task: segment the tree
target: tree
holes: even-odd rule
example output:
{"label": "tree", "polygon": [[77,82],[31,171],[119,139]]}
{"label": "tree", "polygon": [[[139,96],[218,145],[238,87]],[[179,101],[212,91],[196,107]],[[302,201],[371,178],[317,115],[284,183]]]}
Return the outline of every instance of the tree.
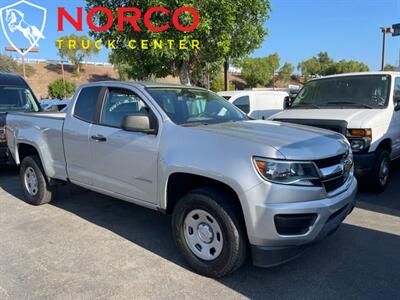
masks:
{"label": "tree", "polygon": [[294,68],[292,64],[286,62],[281,68],[278,73],[278,80],[279,80],[285,83],[289,82],[292,74],[293,74],[294,70]]}
{"label": "tree", "polygon": [[323,75],[341,74],[344,73],[361,72],[365,72],[369,71],[369,67],[366,64],[353,60],[348,61],[344,60],[340,60],[339,62],[335,63],[331,69],[328,73]]}
{"label": "tree", "polygon": [[49,97],[57,99],[63,99],[71,96],[74,92],[76,87],[75,86],[72,82],[67,81],[63,82],[65,81],[62,79],[57,79],[48,85],[48,93]]}
{"label": "tree", "polygon": [[270,84],[275,72],[279,69],[280,59],[278,54],[273,54],[266,57],[260,57],[254,58],[248,57],[238,62],[238,65],[242,68],[242,72],[241,76],[246,82],[248,87],[255,87],[259,85],[266,86]]}
{"label": "tree", "polygon": [[[160,78],[170,75],[178,76],[183,84],[189,84],[195,81],[208,64],[218,63],[222,66],[223,61],[229,58],[234,59],[248,54],[262,43],[267,32],[264,28],[264,24],[267,19],[270,8],[269,0],[245,0],[229,1],[211,0],[203,1],[169,0],[161,2],[157,0],[121,0],[117,1],[99,0],[86,0],[87,10],[101,5],[115,12],[118,7],[140,7],[142,14],[153,6],[161,6],[173,11],[182,6],[193,6],[200,14],[200,23],[196,30],[184,33],[172,27],[162,32],[153,32],[143,25],[141,18],[137,23],[142,31],[134,31],[133,26],[126,26],[124,31],[118,31],[116,24],[104,32],[91,32],[91,35],[97,39],[105,40],[116,40],[115,49],[112,50],[114,63],[125,63],[129,66],[126,72],[128,77],[141,80],[153,75]],[[191,41],[198,40],[199,48],[189,46],[185,49],[180,49],[176,45],[171,48],[165,46],[161,49],[148,49],[144,50],[130,49],[127,45],[132,38],[138,41],[147,39],[151,45],[152,40],[173,40],[177,43],[181,40]],[[165,14],[154,14],[151,22],[156,26],[160,26],[170,22],[170,17]],[[182,14],[179,21],[185,27],[193,23],[193,17],[189,14]],[[100,26],[107,23],[107,17],[102,14],[97,14],[97,21]]]}
{"label": "tree", "polygon": [[[6,55],[0,54],[0,72],[11,73],[16,73],[22,76],[23,72],[22,65],[18,64],[14,59],[14,58],[8,55]],[[29,77],[35,74],[36,70],[30,65],[25,65],[25,72],[27,77]]]}
{"label": "tree", "polygon": [[[79,36],[74,34],[70,34],[72,35],[60,37],[56,42],[56,46],[58,49],[58,55],[63,59],[68,58],[69,61],[74,64],[76,73],[80,75],[81,68],[81,64],[84,58],[94,56],[98,54],[100,50],[95,47],[94,43],[90,41],[88,37],[83,35]],[[69,45],[69,41],[75,41],[73,45]],[[63,41],[62,43],[59,41]]]}
{"label": "tree", "polygon": [[384,71],[395,71],[395,66],[394,66],[390,64],[387,64],[386,66],[385,64]]}
{"label": "tree", "polygon": [[[212,84],[211,82],[211,87],[212,91],[217,92],[223,91],[225,90],[224,83],[224,79],[221,75],[213,79]],[[234,90],[235,88],[234,84],[231,82],[230,81],[229,90]]]}
{"label": "tree", "polygon": [[327,52],[320,52],[315,58],[315,56],[307,60],[300,62],[297,69],[301,70],[303,76],[306,82],[310,76],[324,76],[336,74],[358,72],[364,72],[369,71],[369,67],[364,63],[353,60],[341,60],[337,62],[330,58]]}
{"label": "tree", "polygon": [[313,57],[309,59],[301,62],[299,63],[298,68],[300,70],[306,81],[308,80],[310,76],[312,76],[319,75],[321,68],[321,66],[319,60],[315,57]]}

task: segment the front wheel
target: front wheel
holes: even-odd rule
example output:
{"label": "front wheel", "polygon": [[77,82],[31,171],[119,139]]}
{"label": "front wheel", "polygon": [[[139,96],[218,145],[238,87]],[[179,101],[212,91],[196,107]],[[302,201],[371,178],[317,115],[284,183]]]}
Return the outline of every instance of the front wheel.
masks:
{"label": "front wheel", "polygon": [[28,203],[35,205],[40,205],[48,203],[54,198],[56,191],[56,186],[50,186],[47,181],[45,173],[41,162],[39,157],[35,155],[36,156],[29,156],[24,158],[21,164],[20,171],[20,179],[22,188]]}
{"label": "front wheel", "polygon": [[376,152],[376,162],[373,171],[373,173],[369,181],[370,185],[370,189],[375,192],[383,192],[386,188],[388,184],[390,175],[390,154],[387,150],[379,149]]}
{"label": "front wheel", "polygon": [[233,208],[229,203],[232,199],[224,196],[223,192],[209,188],[204,188],[195,190],[187,194],[178,202],[173,212],[172,221],[173,236],[176,244],[182,255],[192,268],[201,275],[217,278],[230,274],[240,267],[244,262],[246,255],[246,244],[245,233],[242,222],[238,217]]}

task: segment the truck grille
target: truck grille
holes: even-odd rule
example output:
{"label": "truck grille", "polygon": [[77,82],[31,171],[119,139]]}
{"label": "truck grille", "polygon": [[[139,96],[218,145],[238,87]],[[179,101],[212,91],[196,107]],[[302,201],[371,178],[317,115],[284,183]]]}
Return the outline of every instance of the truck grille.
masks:
{"label": "truck grille", "polygon": [[346,121],[338,120],[330,120],[308,119],[277,119],[279,118],[273,120],[277,121],[284,122],[295,124],[305,125],[329,130],[340,133],[344,135],[346,134],[346,131],[348,124]]}
{"label": "truck grille", "polygon": [[342,160],[346,158],[346,154],[342,154],[337,156],[328,158],[315,161],[316,165],[320,168],[325,168],[339,164],[343,161]]}
{"label": "truck grille", "polygon": [[339,188],[344,185],[347,179],[346,178],[344,175],[343,175],[330,179],[322,181],[322,183],[328,193],[333,191]]}
{"label": "truck grille", "polygon": [[[346,182],[349,176],[353,162],[349,160],[349,153],[345,153],[340,155],[328,158],[315,161],[314,162],[319,169],[321,174],[321,178],[320,182],[325,189],[328,194],[338,189],[343,186]],[[348,164],[351,163],[351,165]]]}

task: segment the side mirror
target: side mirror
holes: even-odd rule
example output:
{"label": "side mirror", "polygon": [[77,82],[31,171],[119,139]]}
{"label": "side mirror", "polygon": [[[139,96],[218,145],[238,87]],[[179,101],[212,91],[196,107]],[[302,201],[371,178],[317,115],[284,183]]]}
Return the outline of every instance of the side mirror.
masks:
{"label": "side mirror", "polygon": [[148,134],[152,134],[156,135],[158,131],[158,126],[156,121],[154,122],[150,116],[146,114],[136,114],[132,115],[128,115],[124,116],[121,126],[123,130],[133,132],[142,132]]}
{"label": "side mirror", "polygon": [[290,108],[291,104],[291,100],[290,96],[286,96],[284,99],[283,109],[287,109]]}
{"label": "side mirror", "polygon": [[395,111],[399,111],[400,109],[400,95],[396,95],[394,98],[394,103]]}

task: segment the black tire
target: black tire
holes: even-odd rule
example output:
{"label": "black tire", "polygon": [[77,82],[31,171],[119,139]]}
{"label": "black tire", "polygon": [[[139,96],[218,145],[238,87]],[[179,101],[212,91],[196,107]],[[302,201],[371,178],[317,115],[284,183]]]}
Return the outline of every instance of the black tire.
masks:
{"label": "black tire", "polygon": [[[56,192],[56,186],[49,185],[40,159],[38,156],[34,155],[35,156],[29,156],[24,158],[21,164],[20,169],[20,182],[27,202],[33,205],[41,205],[46,204],[52,201],[55,196]],[[37,186],[36,193],[30,192],[28,188],[25,177],[29,169],[30,173],[33,171],[36,177],[37,182]]]}
{"label": "black tire", "polygon": [[[384,192],[389,182],[390,174],[390,153],[386,150],[382,149],[378,149],[376,152],[376,160],[375,165],[373,169],[373,171],[370,177],[366,179],[368,185],[367,187],[370,191],[378,193]],[[381,168],[383,164],[387,164],[388,168],[389,168],[387,176],[388,177],[384,180],[382,179]]]}
{"label": "black tire", "polygon": [[[201,188],[192,191],[182,197],[173,210],[172,221],[173,238],[182,256],[195,271],[200,274],[208,277],[217,278],[230,274],[242,266],[246,258],[247,246],[247,240],[243,222],[234,208],[229,204],[231,200],[222,192],[216,189],[210,188]],[[218,257],[211,261],[202,259],[196,255],[190,248],[185,238],[185,229],[184,224],[186,216],[195,210],[201,210],[211,215],[217,222],[221,230],[223,240],[222,249]]]}

